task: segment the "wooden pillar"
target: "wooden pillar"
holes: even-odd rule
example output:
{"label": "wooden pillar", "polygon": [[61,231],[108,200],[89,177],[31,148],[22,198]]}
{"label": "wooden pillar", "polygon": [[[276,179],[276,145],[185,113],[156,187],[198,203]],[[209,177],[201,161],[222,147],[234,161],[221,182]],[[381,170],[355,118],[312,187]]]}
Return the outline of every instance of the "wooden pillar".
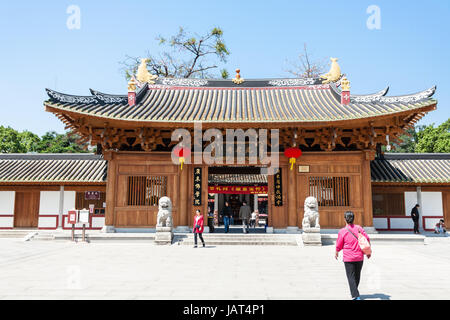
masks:
{"label": "wooden pillar", "polygon": [[288,186],[287,184],[288,190],[288,226],[291,227],[298,226],[297,223],[297,210],[296,203],[297,205],[296,178],[296,170],[294,170],[298,167],[294,165],[294,167],[291,171],[290,168],[285,169],[288,171]]}
{"label": "wooden pillar", "polygon": [[117,192],[116,188],[117,184],[117,179],[116,175],[117,169],[116,159],[114,159],[114,152],[108,152],[104,154],[104,159],[108,161],[107,178],[106,197],[105,220],[105,227],[114,226],[114,215],[116,200],[115,202]]}
{"label": "wooden pillar", "polygon": [[218,211],[219,209],[219,194],[215,193],[217,194],[214,194],[214,211]]}
{"label": "wooden pillar", "polygon": [[185,164],[184,169],[180,171],[180,179],[179,188],[180,194],[179,213],[180,217],[179,222],[180,226],[188,226],[188,214],[187,210],[188,206],[188,195],[190,191],[188,188],[188,175],[189,169],[188,171],[189,166]]}
{"label": "wooden pillar", "polygon": [[371,174],[370,163],[375,157],[375,151],[365,151],[363,155],[362,164],[362,185],[363,207],[363,212],[362,223],[364,227],[373,227],[373,221],[372,198],[372,191]]}

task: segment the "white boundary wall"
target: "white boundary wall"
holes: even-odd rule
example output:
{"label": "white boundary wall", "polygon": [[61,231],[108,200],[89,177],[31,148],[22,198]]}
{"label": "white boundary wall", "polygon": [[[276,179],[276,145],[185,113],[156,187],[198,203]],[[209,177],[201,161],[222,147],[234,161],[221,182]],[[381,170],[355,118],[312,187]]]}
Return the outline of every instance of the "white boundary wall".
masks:
{"label": "white boundary wall", "polygon": [[[39,219],[38,228],[43,229],[53,229],[57,228],[57,224],[59,220],[60,191],[41,191],[40,196]],[[74,208],[75,204],[76,192],[74,191],[64,191],[64,199],[63,214],[66,215],[68,211]]]}
{"label": "white boundary wall", "polygon": [[15,195],[15,191],[0,191],[0,229],[12,229],[14,226],[14,217]]}
{"label": "white boundary wall", "polygon": [[[412,230],[414,226],[412,219],[410,217],[411,210],[418,202],[417,191],[412,192],[404,192],[405,210],[405,217],[391,217],[387,218],[383,217],[374,217],[373,220],[374,228],[382,230]],[[435,225],[440,219],[434,217],[443,217],[443,211],[442,192],[427,192],[421,191],[422,202],[422,206],[419,210],[420,215],[419,226],[427,230],[434,229]],[[423,223],[423,216],[425,220]]]}
{"label": "white boundary wall", "polygon": [[[442,192],[422,192],[422,208],[418,211],[420,211],[421,216],[443,216],[443,211]],[[405,215],[410,216],[411,211],[413,207],[417,204],[417,192],[405,192]]]}

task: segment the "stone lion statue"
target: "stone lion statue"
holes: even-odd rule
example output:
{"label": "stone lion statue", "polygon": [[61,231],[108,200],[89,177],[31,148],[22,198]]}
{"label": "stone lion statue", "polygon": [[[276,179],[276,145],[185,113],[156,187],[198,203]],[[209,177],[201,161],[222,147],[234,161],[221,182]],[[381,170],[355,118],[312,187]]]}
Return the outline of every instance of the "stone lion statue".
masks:
{"label": "stone lion statue", "polygon": [[303,229],[314,228],[320,228],[319,221],[318,201],[315,197],[309,196],[311,197],[306,198],[304,205],[304,217],[302,223],[302,227]]}
{"label": "stone lion statue", "polygon": [[172,203],[169,197],[163,197],[159,199],[159,210],[157,216],[157,227],[172,227]]}

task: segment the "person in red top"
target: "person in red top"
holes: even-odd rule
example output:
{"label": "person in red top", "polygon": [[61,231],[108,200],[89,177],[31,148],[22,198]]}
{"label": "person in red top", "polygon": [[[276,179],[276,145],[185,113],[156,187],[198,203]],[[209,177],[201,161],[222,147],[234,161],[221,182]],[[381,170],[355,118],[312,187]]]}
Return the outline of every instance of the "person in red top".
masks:
{"label": "person in red top", "polygon": [[197,209],[196,211],[196,215],[194,218],[194,227],[193,231],[194,235],[194,244],[195,242],[194,248],[197,248],[197,234],[202,242],[204,248],[205,246],[205,244],[202,234],[204,230],[204,221],[203,214],[202,216],[200,210]]}
{"label": "person in red top", "polygon": [[[343,259],[351,294],[353,300],[361,300],[358,289],[362,267],[363,266],[364,254],[359,246],[358,235],[360,232],[370,242],[369,237],[361,226],[353,224],[354,220],[354,213],[350,211],[347,211],[344,216],[347,225],[339,231],[336,246],[335,258],[338,259],[339,253],[343,249]],[[366,256],[370,258],[371,254]]]}

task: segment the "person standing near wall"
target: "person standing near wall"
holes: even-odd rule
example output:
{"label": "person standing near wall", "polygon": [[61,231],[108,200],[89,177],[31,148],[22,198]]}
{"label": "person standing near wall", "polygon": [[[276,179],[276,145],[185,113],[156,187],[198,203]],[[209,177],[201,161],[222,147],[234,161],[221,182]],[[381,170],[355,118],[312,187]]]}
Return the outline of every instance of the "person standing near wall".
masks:
{"label": "person standing near wall", "polygon": [[244,201],[239,211],[239,217],[242,221],[243,231],[243,233],[248,233],[249,231],[249,220],[251,216],[251,210],[250,205],[249,207],[245,201]]}
{"label": "person standing near wall", "polygon": [[[346,227],[342,228],[339,232],[336,245],[335,259],[338,259],[339,253],[343,249],[343,259],[351,294],[353,300],[361,300],[358,289],[364,258],[364,254],[360,247],[357,235],[361,233],[370,243],[370,239],[362,227],[358,225],[354,225],[354,213],[350,211],[347,211],[344,216],[346,223]],[[368,253],[367,258],[372,257]]]}
{"label": "person standing near wall", "polygon": [[411,211],[411,217],[414,223],[414,234],[420,234],[419,229],[419,221],[420,215],[418,209],[421,206],[418,204],[416,204],[414,208]]}
{"label": "person standing near wall", "polygon": [[250,226],[254,228],[256,227],[256,222],[258,214],[258,210],[256,208],[256,210],[252,212],[250,222]]}
{"label": "person standing near wall", "polygon": [[225,229],[225,233],[227,233],[229,232],[229,228],[230,218],[232,213],[231,211],[231,207],[230,207],[228,202],[225,202],[225,205],[223,209],[222,210],[222,216],[224,224]]}
{"label": "person standing near wall", "polygon": [[204,221],[203,214],[202,216],[200,210],[197,209],[196,211],[196,215],[194,218],[194,227],[193,231],[194,235],[194,248],[197,248],[197,234],[202,242],[204,248],[205,246],[205,244],[202,234],[204,230]]}

